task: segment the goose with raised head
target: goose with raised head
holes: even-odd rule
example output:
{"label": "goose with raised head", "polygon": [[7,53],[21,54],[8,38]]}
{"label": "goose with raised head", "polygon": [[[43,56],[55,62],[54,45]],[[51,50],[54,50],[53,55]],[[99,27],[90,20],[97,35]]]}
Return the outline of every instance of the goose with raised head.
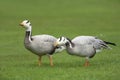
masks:
{"label": "goose with raised head", "polygon": [[32,28],[31,24],[29,20],[25,20],[21,22],[20,25],[21,26],[26,29],[24,41],[24,45],[26,49],[27,49],[33,53],[39,56],[38,63],[40,66],[41,64],[41,60],[42,56],[48,54],[50,62],[50,65],[53,66],[53,64],[52,57],[53,53],[60,52],[65,49],[64,48],[63,46],[61,47],[54,47],[54,42],[58,39],[53,36],[44,34],[42,35],[38,35],[32,36]]}
{"label": "goose with raised head", "polygon": [[87,66],[89,66],[89,59],[93,57],[96,53],[97,52],[101,51],[103,49],[111,49],[111,47],[107,45],[110,44],[116,46],[116,44],[114,43],[109,42],[105,41],[104,41],[93,36],[79,36],[77,37],[73,38],[75,39],[70,40],[69,38],[63,37],[58,38],[54,44],[54,46],[61,46],[65,45],[66,47],[67,52],[71,55],[74,55],[82,57],[86,57],[86,60],[84,65]]}

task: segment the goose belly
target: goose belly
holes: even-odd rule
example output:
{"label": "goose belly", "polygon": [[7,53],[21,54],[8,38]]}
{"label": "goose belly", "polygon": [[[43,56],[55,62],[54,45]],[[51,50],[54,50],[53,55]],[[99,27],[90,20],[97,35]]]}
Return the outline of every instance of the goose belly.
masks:
{"label": "goose belly", "polygon": [[54,49],[52,45],[48,44],[47,45],[47,46],[42,43],[42,45],[38,45],[41,43],[37,44],[33,43],[35,44],[33,44],[32,42],[31,44],[27,45],[24,46],[30,51],[37,55],[43,55],[51,53]]}
{"label": "goose belly", "polygon": [[93,47],[94,46],[88,45],[87,46],[75,47],[71,49],[67,49],[67,51],[69,54],[78,56],[83,57],[90,57],[95,54],[96,51],[95,50]]}

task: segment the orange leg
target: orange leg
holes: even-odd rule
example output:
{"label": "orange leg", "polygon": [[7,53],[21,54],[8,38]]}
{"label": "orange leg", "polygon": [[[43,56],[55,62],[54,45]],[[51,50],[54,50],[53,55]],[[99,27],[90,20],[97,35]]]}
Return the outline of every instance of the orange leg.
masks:
{"label": "orange leg", "polygon": [[50,65],[50,66],[54,66],[53,65],[52,55],[49,55]]}
{"label": "orange leg", "polygon": [[40,67],[42,63],[41,60],[42,56],[39,56],[38,60],[38,64]]}
{"label": "orange leg", "polygon": [[90,65],[89,60],[87,58],[84,65],[86,67]]}

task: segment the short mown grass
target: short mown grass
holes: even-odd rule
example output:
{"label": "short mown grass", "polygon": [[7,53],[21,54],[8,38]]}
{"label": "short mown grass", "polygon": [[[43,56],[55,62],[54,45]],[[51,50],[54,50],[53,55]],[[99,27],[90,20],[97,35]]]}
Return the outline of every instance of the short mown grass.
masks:
{"label": "short mown grass", "polygon": [[[33,0],[23,0],[25,1],[17,0],[1,0],[0,3],[0,80],[119,80],[120,78],[120,70],[119,72],[120,66],[120,45],[119,47],[120,39],[120,1],[118,0]],[[19,24],[23,19],[28,19],[31,21],[33,28],[33,35],[40,34],[49,34],[57,37],[64,36],[68,37],[71,39],[77,36],[82,35],[88,35],[97,36],[102,39],[116,43],[117,45],[116,47],[112,46],[113,50],[104,50],[98,54],[94,55],[96,56],[90,60],[90,66],[88,67],[84,67],[83,65],[85,61],[85,59],[84,58],[68,55],[65,50],[61,53],[53,55],[54,66],[52,68],[49,64],[49,60],[47,56],[43,56],[42,60],[44,65],[40,66],[39,67],[37,61],[38,57],[25,49],[23,43],[24,36],[25,32],[25,30],[19,26]]]}

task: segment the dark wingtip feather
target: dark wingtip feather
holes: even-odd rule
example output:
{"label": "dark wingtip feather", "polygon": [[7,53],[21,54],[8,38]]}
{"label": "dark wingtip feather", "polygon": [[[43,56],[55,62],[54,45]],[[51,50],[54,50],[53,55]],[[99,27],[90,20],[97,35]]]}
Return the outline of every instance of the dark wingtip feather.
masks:
{"label": "dark wingtip feather", "polygon": [[117,46],[115,43],[104,41],[106,44],[110,44],[114,46]]}

